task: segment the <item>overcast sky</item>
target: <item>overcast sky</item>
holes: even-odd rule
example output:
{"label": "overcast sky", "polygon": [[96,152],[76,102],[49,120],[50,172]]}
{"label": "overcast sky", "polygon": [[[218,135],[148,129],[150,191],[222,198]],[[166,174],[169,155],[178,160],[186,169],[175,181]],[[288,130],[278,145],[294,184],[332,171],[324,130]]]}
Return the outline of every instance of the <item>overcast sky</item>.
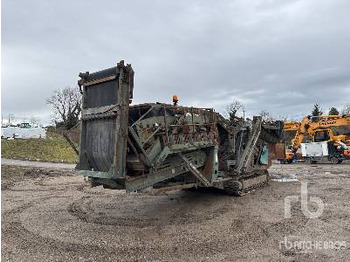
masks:
{"label": "overcast sky", "polygon": [[266,109],[276,117],[285,116],[297,118],[310,113],[313,103],[319,103],[326,112],[332,105],[341,109],[350,99],[350,0],[305,0],[295,1],[255,0],[205,1],[201,0],[183,1],[122,1],[20,0],[2,0],[2,115],[11,113],[18,117],[40,116],[43,122],[48,122],[51,110],[45,101],[55,89],[76,85],[79,71],[95,71],[113,66],[122,59],[131,64],[135,71],[134,103],[153,102],[171,102],[172,93],[179,94],[181,105],[208,106],[222,112],[230,101],[238,98],[245,106],[249,116]]}

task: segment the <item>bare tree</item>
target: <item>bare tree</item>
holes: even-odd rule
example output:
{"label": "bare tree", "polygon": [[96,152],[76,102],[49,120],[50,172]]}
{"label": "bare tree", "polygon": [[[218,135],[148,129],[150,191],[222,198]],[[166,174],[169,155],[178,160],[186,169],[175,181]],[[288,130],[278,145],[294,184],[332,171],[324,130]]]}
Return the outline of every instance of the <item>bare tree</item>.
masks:
{"label": "bare tree", "polygon": [[346,104],[342,110],[342,114],[350,114],[350,103],[348,104]]}
{"label": "bare tree", "polygon": [[29,121],[29,123],[33,126],[40,126],[41,124],[40,118],[36,117],[31,117]]}
{"label": "bare tree", "polygon": [[78,123],[81,110],[81,104],[82,102],[81,95],[78,88],[72,87],[67,87],[62,90],[55,90],[52,96],[47,100],[47,104],[51,105],[54,113],[54,117],[53,119],[56,124],[56,126],[60,124],[64,126],[65,128],[69,129],[74,126]]}
{"label": "bare tree", "polygon": [[234,100],[229,104],[227,105],[226,109],[226,113],[228,116],[230,120],[234,120],[234,119],[236,116],[238,111],[241,109],[244,111],[244,105],[240,102],[238,100]]}
{"label": "bare tree", "polygon": [[287,122],[292,121],[286,116],[278,116],[277,119],[283,122]]}
{"label": "bare tree", "polygon": [[263,121],[273,121],[275,120],[273,116],[266,110],[262,110],[259,114],[261,116],[262,116]]}

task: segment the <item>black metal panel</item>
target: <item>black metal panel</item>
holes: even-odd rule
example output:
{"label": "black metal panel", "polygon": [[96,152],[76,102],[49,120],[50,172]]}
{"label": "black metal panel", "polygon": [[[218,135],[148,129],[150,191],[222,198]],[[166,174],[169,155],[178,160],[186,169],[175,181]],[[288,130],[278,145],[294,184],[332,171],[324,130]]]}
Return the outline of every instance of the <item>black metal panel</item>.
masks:
{"label": "black metal panel", "polygon": [[[124,61],[120,61],[117,66],[108,69],[93,73],[80,73],[80,79],[78,83],[83,93],[82,126],[80,152],[78,168],[84,170],[106,172],[110,171],[109,175],[114,178],[125,176],[127,141],[128,110],[133,80],[133,71],[130,65],[124,65]],[[121,82],[119,77],[124,78]]]}
{"label": "black metal panel", "polygon": [[90,108],[99,107],[117,104],[118,98],[118,89],[116,88],[118,79],[114,79],[116,80],[100,83],[95,85],[87,86],[86,86],[84,91],[85,91],[83,104],[83,108]]}
{"label": "black metal panel", "polygon": [[117,73],[117,69],[116,67],[113,67],[103,70],[88,74],[85,79],[86,81],[90,81],[106,77],[119,74]]}
{"label": "black metal panel", "polygon": [[339,135],[350,135],[350,126],[337,126],[329,128],[332,130],[334,135],[338,136]]}
{"label": "black metal panel", "polygon": [[103,171],[107,172],[111,166],[113,162],[114,152],[115,148],[115,136],[116,122],[115,118],[104,119],[98,119],[85,122],[86,132],[85,136],[83,138],[82,145],[84,145],[83,152],[87,152],[86,153],[87,160],[91,168],[92,168],[96,171]]}
{"label": "black metal panel", "polygon": [[[83,120],[83,129],[81,145],[81,149],[86,160],[84,165],[80,167],[86,169],[105,172],[109,171],[113,162],[115,154],[115,138],[117,118],[102,118],[98,117],[95,119]],[[92,108],[100,108],[106,106],[118,104],[118,98],[119,84],[117,67],[113,67],[108,69],[89,74],[84,77],[85,84],[84,86],[83,109]]]}

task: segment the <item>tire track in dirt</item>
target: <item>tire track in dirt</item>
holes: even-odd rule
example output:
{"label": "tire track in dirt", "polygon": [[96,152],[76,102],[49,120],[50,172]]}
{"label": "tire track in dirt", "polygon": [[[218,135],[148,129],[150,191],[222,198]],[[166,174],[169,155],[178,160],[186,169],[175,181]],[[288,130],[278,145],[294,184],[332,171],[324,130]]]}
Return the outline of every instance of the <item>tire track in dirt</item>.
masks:
{"label": "tire track in dirt", "polygon": [[[316,256],[322,261],[339,258],[340,251],[336,254],[325,254],[320,251],[309,254],[300,254],[294,250],[279,249],[278,245],[284,236],[296,235],[301,237],[316,236],[325,240],[341,221],[344,235],[348,234],[346,221],[347,203],[347,186],[332,179],[330,184],[325,183],[330,176],[339,176],[324,174],[326,180],[316,175],[310,176],[309,188],[311,197],[321,190],[329,194],[325,200],[327,210],[322,217],[311,225],[316,228],[310,228],[310,223],[300,211],[300,203],[292,206],[293,217],[289,220],[283,218],[283,200],[285,196],[301,194],[299,183],[282,183],[274,182],[262,189],[240,198],[229,197],[214,191],[185,191],[160,195],[136,194],[125,194],[124,192],[91,188],[81,179],[74,177],[29,177],[25,180],[14,184],[14,191],[6,190],[2,192],[6,199],[2,215],[3,220],[2,229],[3,238],[2,255],[3,260],[20,261],[28,260],[45,261],[53,260],[66,261],[82,260],[87,261],[149,261],[153,260],[164,261],[195,261],[244,260],[263,261],[272,259],[292,261],[303,260],[315,260]],[[349,249],[341,252],[343,256],[349,253]]]}
{"label": "tire track in dirt", "polygon": [[[121,256],[130,257],[141,252],[146,252],[149,258],[155,258],[172,252],[178,250],[177,243],[171,244],[159,249],[159,245],[158,241],[153,241],[145,249],[137,245],[127,246],[124,245],[111,247],[107,245],[103,247],[81,243],[80,244],[58,240],[48,237],[44,237],[39,233],[35,233],[23,225],[20,218],[22,214],[30,209],[34,209],[38,205],[42,205],[51,199],[61,198],[65,200],[71,196],[59,196],[52,194],[52,195],[36,199],[4,213],[5,220],[8,221],[3,224],[2,233],[7,246],[13,246],[25,252],[30,251],[30,255],[40,258],[42,254],[45,257],[59,257],[74,261],[80,259],[88,261],[93,261],[100,260],[107,261],[115,259]],[[200,251],[203,253],[202,247],[209,246],[204,252],[206,255],[211,254],[216,254],[221,251],[211,248],[216,245],[215,240],[211,241],[192,243],[189,246],[181,248],[185,251],[196,254]],[[88,200],[87,205],[89,211],[89,205],[92,201],[88,197],[84,197]],[[100,223],[103,225],[111,225],[108,223]],[[74,207],[74,202],[68,206]],[[54,209],[49,212],[55,212]],[[124,227],[119,223],[118,225]]]}
{"label": "tire track in dirt", "polygon": [[2,231],[3,241],[6,241],[7,245],[12,245],[23,250],[30,250],[30,253],[34,254],[41,253],[52,256],[62,257],[63,254],[67,254],[69,259],[73,259],[74,260],[83,258],[88,259],[97,258],[89,256],[93,253],[99,254],[99,259],[107,259],[113,255],[115,251],[91,245],[70,243],[50,238],[43,237],[39,234],[35,234],[23,226],[20,220],[20,214],[33,207],[40,202],[40,203],[51,198],[57,198],[57,196],[53,196],[49,197],[41,198],[11,210],[3,216],[7,218],[4,220],[9,222],[3,222]]}
{"label": "tire track in dirt", "polygon": [[[70,214],[87,223],[106,225],[114,225],[128,227],[136,227],[140,228],[149,227],[156,227],[160,228],[172,225],[197,224],[205,221],[207,222],[220,216],[226,213],[228,209],[220,205],[210,209],[210,213],[206,208],[202,211],[195,208],[198,203],[203,200],[200,195],[192,195],[192,200],[187,203],[188,197],[180,197],[175,200],[166,196],[161,196],[160,202],[156,203],[154,201],[158,196],[137,195],[132,196],[132,201],[130,201],[130,195],[123,194],[115,196],[102,196],[98,199],[91,198],[90,196],[84,196],[80,199],[70,204],[67,209]],[[134,211],[133,207],[135,198],[139,198],[137,205],[141,210]],[[153,206],[158,204],[160,206],[153,208]]]}

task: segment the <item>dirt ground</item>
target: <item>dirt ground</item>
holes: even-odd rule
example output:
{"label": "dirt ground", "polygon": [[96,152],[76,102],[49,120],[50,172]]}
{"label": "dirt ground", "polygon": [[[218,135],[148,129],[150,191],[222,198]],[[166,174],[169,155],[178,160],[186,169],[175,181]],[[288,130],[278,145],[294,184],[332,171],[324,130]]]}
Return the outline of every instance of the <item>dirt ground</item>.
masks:
{"label": "dirt ground", "polygon": [[[35,169],[31,167],[13,168],[9,166],[2,166],[2,261],[173,261],[347,261],[350,255],[350,164],[305,166],[304,164],[280,165],[275,164],[270,170],[271,178],[269,185],[242,197],[230,197],[217,190],[202,190],[174,192],[160,195],[133,194],[98,188],[90,188],[83,178],[74,176],[74,172],[43,169]],[[319,197],[324,205],[324,210],[318,218],[309,218],[303,214],[300,201],[294,201],[291,207],[291,218],[285,218],[285,198],[289,196],[300,196],[301,181],[307,181],[308,197]],[[309,206],[309,211],[317,211],[315,204]]]}

